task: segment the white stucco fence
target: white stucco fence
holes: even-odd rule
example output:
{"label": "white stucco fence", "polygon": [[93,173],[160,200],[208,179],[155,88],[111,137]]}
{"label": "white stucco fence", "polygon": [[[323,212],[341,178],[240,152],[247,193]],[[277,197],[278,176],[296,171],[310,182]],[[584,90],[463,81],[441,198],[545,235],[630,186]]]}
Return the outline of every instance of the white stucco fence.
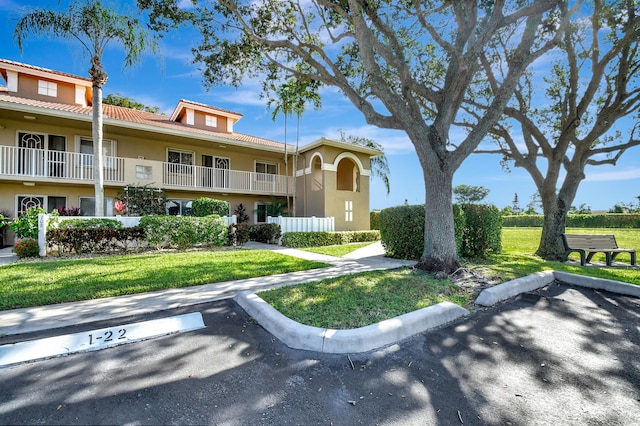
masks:
{"label": "white stucco fence", "polygon": [[267,217],[267,223],[274,223],[280,225],[282,234],[289,232],[334,232],[335,228],[335,222],[334,217],[319,218],[314,216],[310,217],[285,217],[280,216],[276,217]]}

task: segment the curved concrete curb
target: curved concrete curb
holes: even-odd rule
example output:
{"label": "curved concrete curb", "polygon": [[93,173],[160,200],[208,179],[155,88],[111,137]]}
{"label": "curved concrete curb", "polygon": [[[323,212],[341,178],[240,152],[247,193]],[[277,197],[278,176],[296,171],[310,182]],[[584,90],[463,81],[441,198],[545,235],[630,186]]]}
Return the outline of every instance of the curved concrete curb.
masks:
{"label": "curved concrete curb", "polygon": [[483,306],[492,306],[497,303],[526,292],[532,291],[543,287],[556,280],[572,285],[576,285],[589,288],[598,289],[631,296],[640,297],[640,286],[617,281],[591,277],[563,272],[555,271],[545,271],[506,282],[484,290],[480,294],[476,300],[475,304]]}
{"label": "curved concrete curb", "polygon": [[584,276],[563,272],[554,271],[554,275],[557,280],[572,285],[578,285],[584,287],[603,290],[615,293],[632,296],[640,298],[640,286],[618,281]]}
{"label": "curved concrete curb", "polygon": [[320,328],[308,326],[298,323],[284,316],[255,294],[249,291],[244,291],[235,296],[234,300],[265,329],[291,348],[338,354],[366,352],[392,344],[416,334],[452,321],[469,314],[467,310],[453,303],[445,302],[402,315],[379,323],[351,330],[339,330]]}
{"label": "curved concrete curb", "polygon": [[475,304],[483,306],[490,306],[525,292],[532,291],[545,286],[549,284],[555,280],[554,271],[545,271],[519,278],[488,288],[483,290],[476,299]]}

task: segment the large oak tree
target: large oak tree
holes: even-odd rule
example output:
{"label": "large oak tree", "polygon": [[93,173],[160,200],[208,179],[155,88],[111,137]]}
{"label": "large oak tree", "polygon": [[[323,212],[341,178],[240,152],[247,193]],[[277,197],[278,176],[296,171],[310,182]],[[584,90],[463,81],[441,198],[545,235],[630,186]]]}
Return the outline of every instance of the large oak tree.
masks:
{"label": "large oak tree", "polygon": [[[383,128],[403,131],[412,142],[423,170],[422,178],[426,187],[424,250],[419,266],[427,270],[451,272],[458,267],[454,234],[452,203],[452,181],[454,173],[495,125],[525,70],[534,60],[552,47],[559,27],[555,7],[563,0],[468,0],[446,1],[418,0],[247,0],[198,1],[194,8],[184,9],[174,0],[138,0],[139,6],[151,9],[151,22],[158,28],[166,28],[167,22],[163,17],[188,17],[202,33],[202,40],[195,49],[195,61],[201,65],[205,84],[240,84],[245,77],[261,77],[265,81],[294,79],[317,81],[323,85],[336,87],[362,114],[368,123]],[[462,108],[466,101],[475,98],[474,87],[486,78],[486,71],[494,57],[504,58],[507,71],[490,89],[490,108],[474,115]],[[450,140],[452,125],[473,122],[473,129],[461,140]],[[496,42],[506,38],[505,44]]]}
{"label": "large oak tree", "polygon": [[[498,149],[481,151],[501,154],[507,162],[524,169],[531,175],[541,197],[544,216],[543,231],[537,254],[545,259],[560,260],[564,259],[564,248],[561,235],[565,232],[567,214],[570,210],[580,184],[585,178],[585,166],[615,165],[624,152],[640,144],[638,122],[640,107],[640,5],[636,0],[608,1],[597,0],[583,3],[581,8],[572,13],[564,3],[561,9],[561,16],[572,23],[564,27],[562,41],[549,56],[554,59],[548,70],[543,73],[525,73],[512,100],[505,110],[505,119],[492,131]],[[520,129],[523,138],[522,143],[514,135],[513,128]]]}

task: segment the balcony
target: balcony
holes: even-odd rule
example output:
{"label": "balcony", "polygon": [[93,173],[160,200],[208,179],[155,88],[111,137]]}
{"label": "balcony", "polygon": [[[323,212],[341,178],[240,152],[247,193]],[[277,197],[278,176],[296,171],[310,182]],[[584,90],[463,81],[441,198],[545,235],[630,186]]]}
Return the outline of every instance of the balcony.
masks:
{"label": "balcony", "polygon": [[[159,186],[164,189],[187,190],[202,192],[216,192],[264,195],[285,195],[293,190],[293,179],[287,176],[226,169],[187,165],[132,158],[104,157],[104,180],[106,185],[125,185],[129,184]],[[12,180],[36,180],[48,182],[83,183],[94,184],[93,155],[70,152],[0,146],[0,178]]]}
{"label": "balcony", "polygon": [[[93,155],[70,152],[15,147],[9,146],[0,146],[0,177],[12,177],[22,179],[36,179],[40,178],[80,182],[94,182]],[[104,182],[124,182],[124,171],[125,159],[114,157],[104,157]]]}

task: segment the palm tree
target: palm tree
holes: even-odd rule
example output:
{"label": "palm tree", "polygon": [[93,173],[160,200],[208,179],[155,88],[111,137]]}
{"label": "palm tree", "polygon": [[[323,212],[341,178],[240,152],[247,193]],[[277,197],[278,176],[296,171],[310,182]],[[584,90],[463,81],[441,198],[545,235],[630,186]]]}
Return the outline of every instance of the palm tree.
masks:
{"label": "palm tree", "polygon": [[138,20],[129,16],[119,15],[113,10],[103,7],[99,0],[73,1],[66,11],[61,12],[43,9],[34,9],[23,16],[18,22],[14,30],[14,38],[21,52],[23,41],[29,34],[51,36],[79,41],[83,48],[83,53],[89,56],[91,64],[89,75],[92,81],[92,130],[94,158],[95,193],[95,215],[104,215],[104,206],[103,134],[102,89],[108,78],[102,63],[102,56],[107,45],[111,43],[117,43],[123,46],[125,51],[124,66],[128,67],[139,62],[142,54],[148,50],[154,53],[158,50],[155,41],[149,37],[145,27],[140,24]]}
{"label": "palm tree", "polygon": [[[278,87],[271,87],[276,97],[269,99],[268,106],[275,105],[272,116],[274,122],[281,111],[284,116],[284,121],[285,165],[286,174],[288,178],[287,141],[287,117],[296,112],[297,119],[296,138],[296,150],[294,156],[293,175],[293,216],[296,217],[296,177],[298,153],[300,118],[305,109],[306,103],[311,102],[315,109],[319,109],[321,105],[321,99],[318,93],[319,86],[318,82],[314,81],[291,80]],[[289,204],[288,187],[288,179],[287,180],[287,211],[291,211]]]}

